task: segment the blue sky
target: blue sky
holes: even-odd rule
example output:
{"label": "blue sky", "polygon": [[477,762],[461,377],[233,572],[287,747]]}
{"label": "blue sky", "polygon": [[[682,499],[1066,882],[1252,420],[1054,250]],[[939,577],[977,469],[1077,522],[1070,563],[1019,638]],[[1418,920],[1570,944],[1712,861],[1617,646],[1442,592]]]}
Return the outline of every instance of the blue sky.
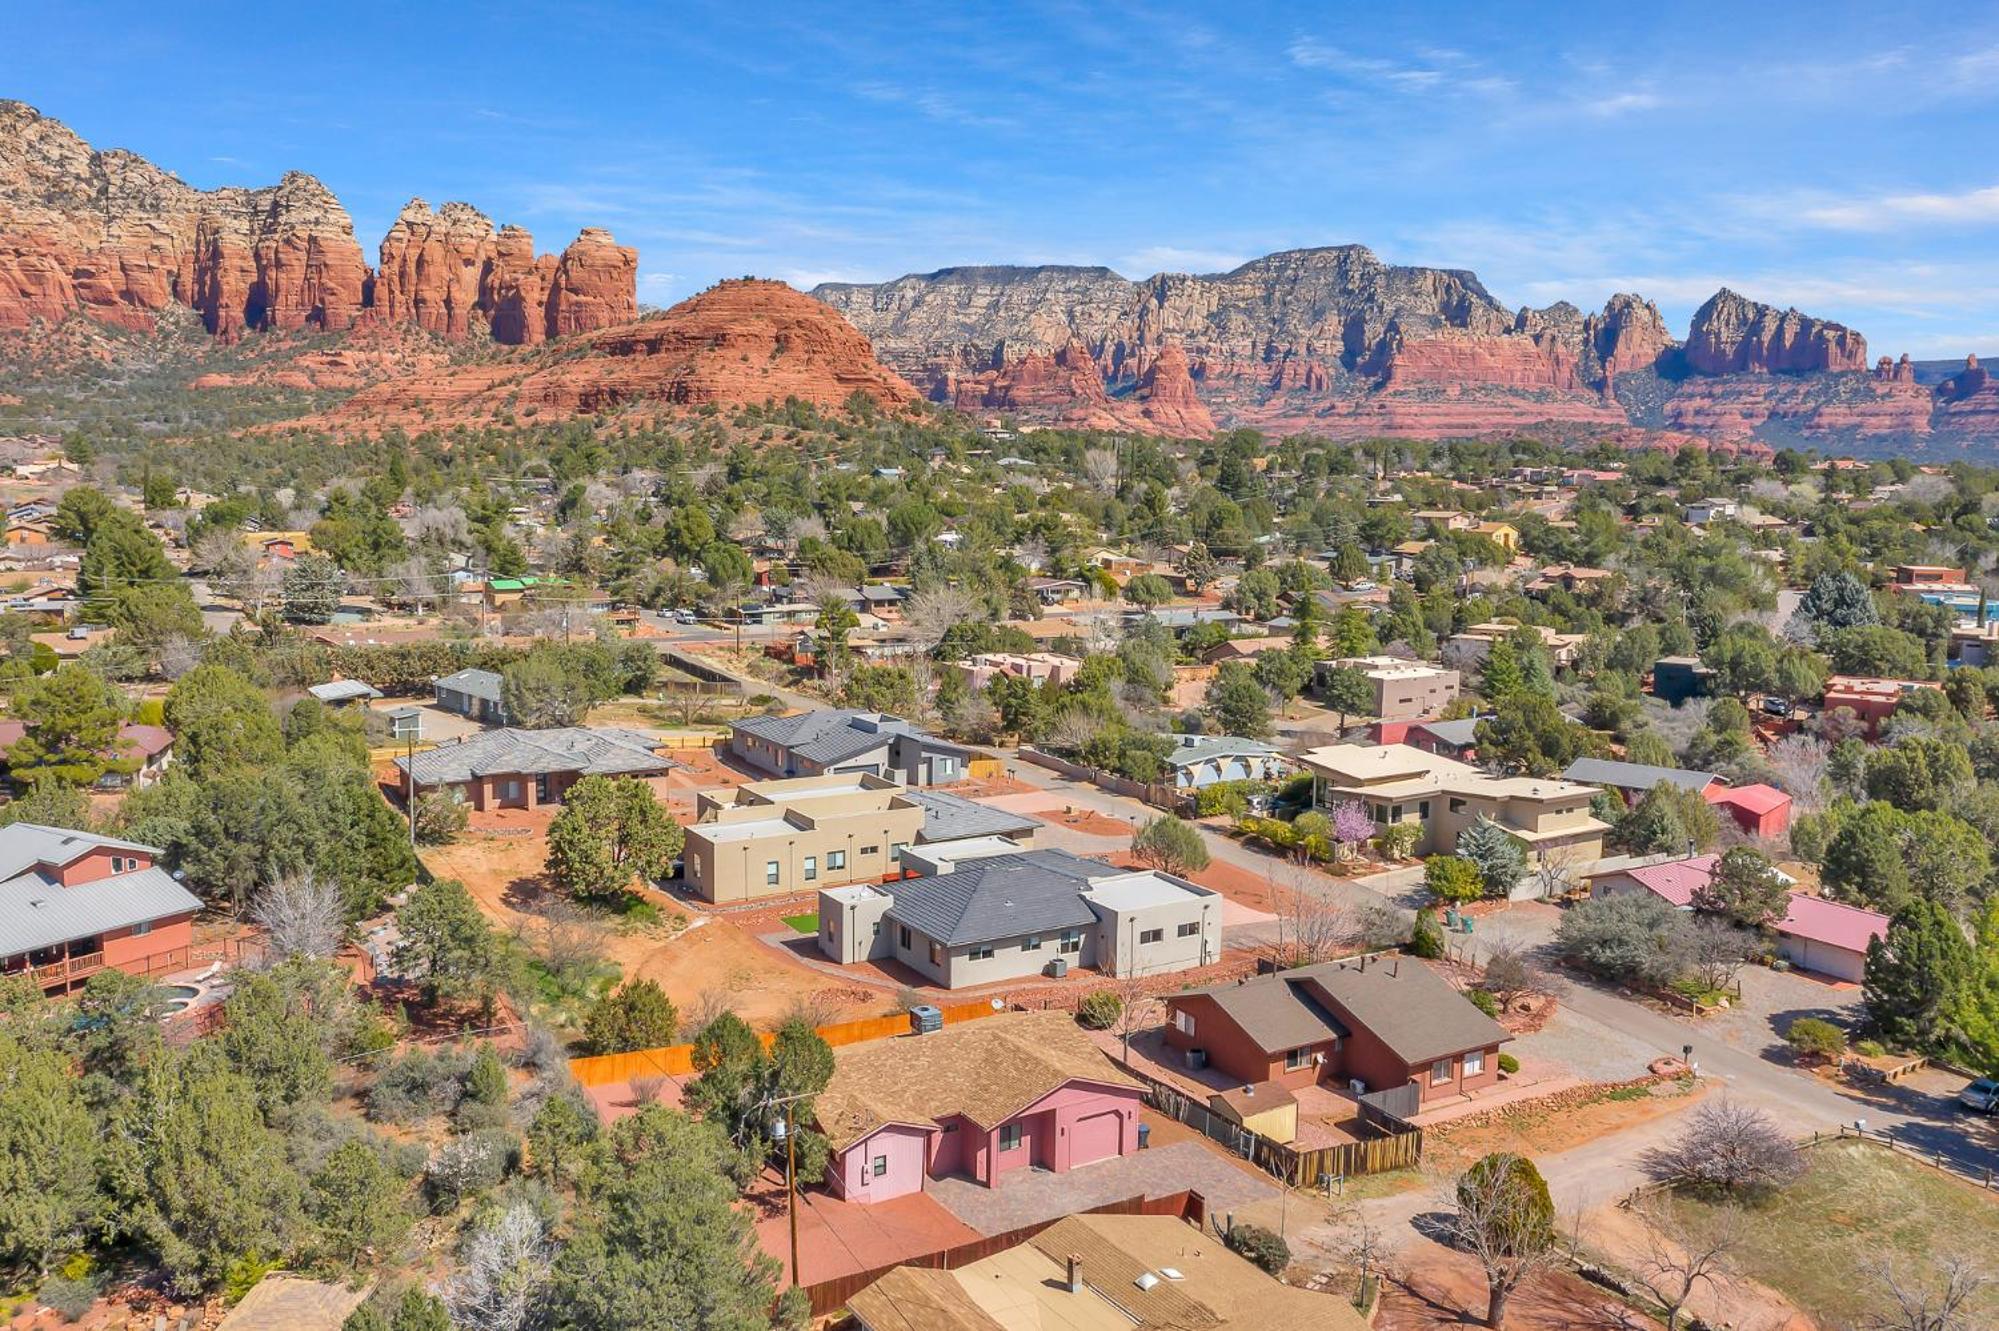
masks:
{"label": "blue sky", "polygon": [[641,299],[666,305],[724,276],[871,280],[963,262],[1104,263],[1126,274],[1217,270],[1272,249],[1359,241],[1391,261],[1471,268],[1504,303],[1598,305],[1616,289],[1657,299],[1675,331],[1719,284],[1853,324],[1878,352],[1934,357],[1999,351],[1999,30],[1969,5],[1792,3],[1622,6],[1409,3],[1400,5],[802,4],[354,4],[341,7],[203,6],[9,0],[1,9],[15,53],[0,89],[66,121],[99,147],[127,146],[201,185],[268,183],[289,167],[316,173],[346,202],[368,255],[406,198],[465,199],[558,250],[582,224],[604,225],[641,252]]}

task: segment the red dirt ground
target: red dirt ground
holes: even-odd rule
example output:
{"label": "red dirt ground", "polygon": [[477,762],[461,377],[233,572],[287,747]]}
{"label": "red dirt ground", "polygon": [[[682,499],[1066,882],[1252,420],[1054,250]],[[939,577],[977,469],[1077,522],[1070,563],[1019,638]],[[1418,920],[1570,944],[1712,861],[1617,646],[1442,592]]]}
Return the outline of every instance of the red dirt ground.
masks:
{"label": "red dirt ground", "polygon": [[[1485,1308],[1486,1293],[1484,1277],[1471,1257],[1426,1241],[1404,1253],[1402,1281],[1385,1283],[1374,1331],[1417,1331],[1474,1324]],[[1540,1275],[1514,1294],[1507,1307],[1507,1331],[1652,1331],[1660,1325],[1573,1275],[1559,1272]]]}

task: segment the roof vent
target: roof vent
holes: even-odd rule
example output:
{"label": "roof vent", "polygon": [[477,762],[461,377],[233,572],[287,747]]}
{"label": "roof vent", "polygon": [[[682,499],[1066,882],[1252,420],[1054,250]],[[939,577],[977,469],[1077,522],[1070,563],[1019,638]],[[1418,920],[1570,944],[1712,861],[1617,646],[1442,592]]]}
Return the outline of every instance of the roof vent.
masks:
{"label": "roof vent", "polygon": [[1133,1283],[1142,1291],[1151,1291],[1160,1281],[1160,1277],[1152,1272],[1147,1271],[1140,1274]]}
{"label": "roof vent", "polygon": [[1169,1281],[1180,1281],[1185,1279],[1184,1274],[1177,1269],[1172,1267],[1162,1267],[1159,1273]]}

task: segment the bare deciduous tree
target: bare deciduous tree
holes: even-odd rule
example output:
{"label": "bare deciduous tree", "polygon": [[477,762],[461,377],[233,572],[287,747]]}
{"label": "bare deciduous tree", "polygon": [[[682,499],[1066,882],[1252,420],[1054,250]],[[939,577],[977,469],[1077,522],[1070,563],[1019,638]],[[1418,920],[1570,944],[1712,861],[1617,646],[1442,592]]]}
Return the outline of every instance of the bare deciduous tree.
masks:
{"label": "bare deciduous tree", "polygon": [[734,1005],[728,992],[720,989],[708,989],[702,991],[691,1005],[682,1013],[680,1033],[683,1039],[691,1039],[718,1017],[733,1011]]}
{"label": "bare deciduous tree", "polygon": [[1746,1227],[1741,1209],[1733,1206],[1721,1208],[1714,1222],[1697,1230],[1685,1223],[1671,1207],[1654,1202],[1639,1211],[1646,1224],[1645,1247],[1637,1259],[1637,1271],[1642,1282],[1667,1311],[1667,1331],[1678,1331],[1686,1306],[1703,1286],[1716,1287],[1744,1240]]}
{"label": "bare deciduous tree", "polygon": [[1119,1037],[1128,1062],[1131,1037],[1153,1025],[1159,1011],[1159,1001],[1148,993],[1141,979],[1135,976],[1123,976],[1116,979],[1112,987],[1120,1002],[1119,1013],[1111,1029]]}
{"label": "bare deciduous tree", "polygon": [[338,885],[309,870],[283,875],[262,886],[248,911],[252,920],[265,930],[272,961],[281,961],[294,956],[316,959],[332,958],[345,936],[345,916]]}
{"label": "bare deciduous tree", "polygon": [[1688,960],[1694,976],[1705,990],[1716,991],[1732,987],[1740,970],[1753,957],[1755,950],[1749,935],[1726,920],[1710,917],[1704,917],[1696,921],[1690,933]]}
{"label": "bare deciduous tree", "polygon": [[1545,983],[1527,951],[1514,942],[1502,941],[1495,944],[1487,956],[1481,980],[1480,987],[1493,996],[1502,1012],[1509,1010],[1522,996],[1540,991]]}
{"label": "bare deciduous tree", "polygon": [[1989,1281],[1989,1263],[1976,1262],[1959,1256],[1949,1256],[1940,1261],[1941,1284],[1920,1283],[1885,1260],[1870,1265],[1869,1272],[1886,1292],[1894,1305],[1893,1311],[1871,1317],[1863,1324],[1871,1331],[1970,1331],[1979,1324],[1977,1310],[1969,1306]]}
{"label": "bare deciduous tree", "polygon": [[1556,899],[1566,896],[1580,884],[1583,872],[1593,864],[1593,858],[1583,846],[1571,844],[1549,848],[1531,865],[1530,875],[1543,899]]}
{"label": "bare deciduous tree", "polygon": [[1722,1100],[1700,1105],[1690,1114],[1679,1136],[1672,1143],[1646,1151],[1640,1161],[1655,1180],[1677,1186],[1728,1193],[1783,1186],[1795,1179],[1805,1166],[1799,1148],[1767,1114],[1732,1101]]}
{"label": "bare deciduous tree", "polygon": [[421,614],[426,604],[436,605],[441,596],[444,583],[435,566],[421,555],[413,555],[398,565],[396,572],[400,594]]}
{"label": "bare deciduous tree", "polygon": [[1117,450],[1109,448],[1092,448],[1085,451],[1083,459],[1084,476],[1092,488],[1103,493],[1111,493],[1119,478],[1120,465]]}
{"label": "bare deciduous tree", "polygon": [[1818,737],[1800,733],[1782,737],[1770,746],[1764,757],[1782,789],[1792,796],[1797,814],[1821,811],[1825,805],[1825,785],[1830,759],[1830,746]]}
{"label": "bare deciduous tree", "polygon": [[1306,874],[1290,866],[1273,873],[1273,885],[1279,906],[1275,921],[1275,937],[1270,951],[1279,965],[1287,968],[1308,965],[1336,958],[1349,949],[1360,931],[1355,911],[1345,903],[1313,888]]}
{"label": "bare deciduous tree", "polygon": [[539,1321],[551,1284],[556,1248],[540,1215],[530,1203],[521,1200],[474,1229],[463,1246],[461,1271],[444,1287],[445,1300],[455,1324],[470,1331],[524,1331]]}
{"label": "bare deciduous tree", "polygon": [[952,627],[972,619],[976,603],[971,593],[962,588],[938,584],[923,588],[910,597],[903,607],[903,621],[913,646],[924,653],[934,649]]}
{"label": "bare deciduous tree", "polygon": [[155,654],[161,674],[170,681],[176,681],[200,664],[200,648],[194,640],[183,634],[171,634],[162,640]]}

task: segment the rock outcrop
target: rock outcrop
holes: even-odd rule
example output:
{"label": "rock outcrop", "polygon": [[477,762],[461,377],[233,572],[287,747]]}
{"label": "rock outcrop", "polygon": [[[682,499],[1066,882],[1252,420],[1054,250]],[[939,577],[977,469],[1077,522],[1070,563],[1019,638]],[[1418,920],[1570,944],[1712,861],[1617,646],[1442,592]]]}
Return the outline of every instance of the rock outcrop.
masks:
{"label": "rock outcrop", "polygon": [[490,220],[469,205],[450,202],[435,212],[418,199],[405,208],[382,242],[379,274],[368,269],[348,215],[324,184],[300,172],[287,173],[275,187],[198,190],[130,152],[95,150],[67,127],[19,102],[0,101],[0,330],[82,313],[120,326],[144,329],[173,304],[195,309],[210,332],[229,339],[245,330],[346,329],[360,322],[405,323],[453,340],[487,333],[510,344],[591,331],[636,317],[636,255],[596,228],[586,229],[560,258],[534,255],[531,237],[516,227],[495,232]]}
{"label": "rock outcrop", "polygon": [[562,347],[525,351],[505,363],[446,366],[380,383],[353,396],[318,422],[342,430],[411,426],[440,419],[463,421],[501,420],[530,409],[542,423],[615,410],[644,417],[709,404],[736,405],[797,398],[834,410],[858,392],[891,409],[917,402],[921,394],[878,362],[867,339],[828,308],[780,282],[745,279],[724,282],[659,314],[588,334]]}
{"label": "rock outcrop", "polygon": [[1674,343],[1655,303],[1629,293],[1612,295],[1602,312],[1585,320],[1581,335],[1584,345],[1595,358],[1602,378],[1608,386],[1621,373],[1652,368]]}
{"label": "rock outcrop", "polygon": [[1217,429],[1213,416],[1198,396],[1186,354],[1178,343],[1170,342],[1163,346],[1140,376],[1135,398],[1138,418],[1158,432],[1181,437],[1203,437],[1211,434]]}
{"label": "rock outcrop", "polygon": [[1867,368],[1866,340],[1857,332],[1839,324],[1805,315],[1794,308],[1785,310],[1754,302],[1724,287],[1695,313],[1685,349],[1686,364],[1695,372],[1705,374],[1862,371]]}

